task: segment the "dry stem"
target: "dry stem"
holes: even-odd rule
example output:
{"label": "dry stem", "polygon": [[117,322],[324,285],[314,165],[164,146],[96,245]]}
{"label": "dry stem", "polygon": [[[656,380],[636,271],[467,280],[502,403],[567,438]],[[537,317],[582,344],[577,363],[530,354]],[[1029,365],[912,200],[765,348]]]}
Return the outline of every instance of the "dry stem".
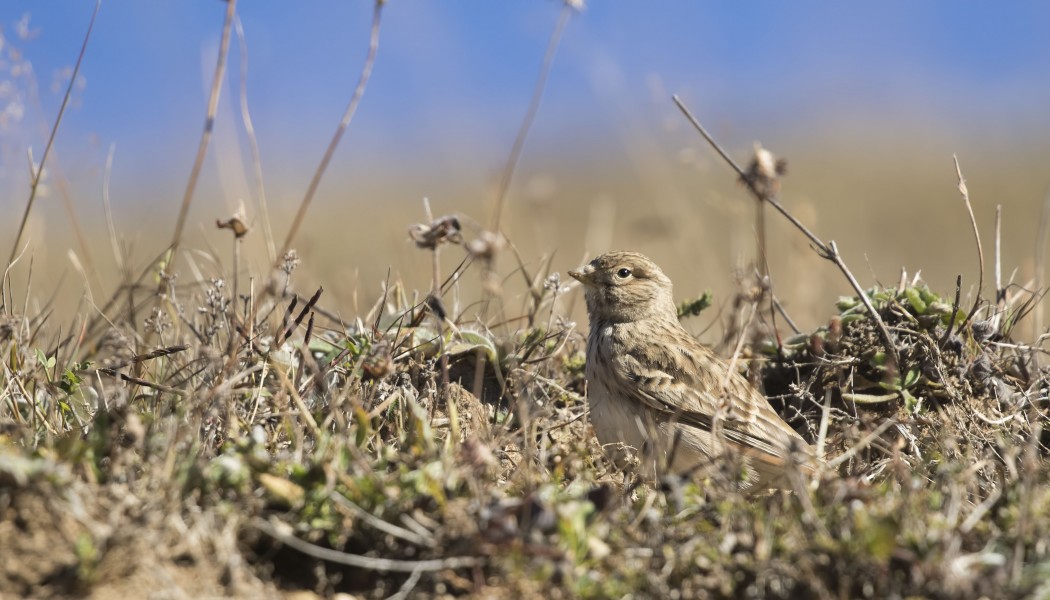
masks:
{"label": "dry stem", "polygon": [[368,53],[356,87],[351,99],[320,163],[312,178],[279,253],[277,259],[284,255],[291,247],[321,180],[343,135],[351,122],[367,86],[377,55],[382,10],[385,0],[376,0],[373,15]]}
{"label": "dry stem", "polygon": [[756,197],[771,205],[811,241],[816,247],[818,255],[834,263],[844,275],[876,324],[887,350],[893,357],[895,364],[900,365],[900,356],[894,340],[878,312],[859,283],[848,268],[838,251],[836,243],[832,240],[825,243],[808,229],[781,205],[776,196],[766,196],[756,189],[744,171],[710,135],[677,95],[673,95],[672,99],[690,122],[705,139],[738,174]]}
{"label": "dry stem", "polygon": [[71,96],[91,35],[95,21],[101,6],[101,0],[96,0],[96,4],[94,9],[79,53],[56,119],[52,128],[39,165],[34,168],[33,179],[31,186],[30,195],[14,240],[8,262],[8,267],[14,262],[31,210],[34,204],[39,185],[46,162],[54,143],[55,138]]}
{"label": "dry stem", "polygon": [[184,194],[171,244],[167,253],[169,266],[174,257],[181,239],[185,223],[209,144],[214,125],[225,69],[229,45],[231,27],[235,13],[236,5],[236,0],[228,0],[225,19],[216,68],[213,77],[205,123],[194,164]]}
{"label": "dry stem", "polygon": [[506,202],[506,195],[527,136],[540,104],[556,50],[563,32],[574,10],[572,3],[565,2],[549,41],[538,78],[525,116],[520,126],[502,175],[497,199],[497,203],[492,225],[492,231],[499,233],[501,221]]}
{"label": "dry stem", "polygon": [[983,291],[984,267],[983,249],[976,220],[973,211],[964,177],[963,177],[957,156],[953,155],[953,159],[955,164],[958,180],[958,190],[964,201],[975,237],[979,261],[979,276],[977,293],[973,306],[961,325],[960,323],[960,329],[971,321],[981,304],[981,295]]}
{"label": "dry stem", "polygon": [[261,155],[249,109],[247,91],[248,58],[246,42],[240,18],[235,17],[235,29],[238,37],[240,53],[240,102],[242,117],[251,152],[254,176],[256,180],[257,194],[257,200],[263,225],[264,238],[269,259],[271,263],[276,261],[276,251],[265,192],[265,188],[261,162]]}

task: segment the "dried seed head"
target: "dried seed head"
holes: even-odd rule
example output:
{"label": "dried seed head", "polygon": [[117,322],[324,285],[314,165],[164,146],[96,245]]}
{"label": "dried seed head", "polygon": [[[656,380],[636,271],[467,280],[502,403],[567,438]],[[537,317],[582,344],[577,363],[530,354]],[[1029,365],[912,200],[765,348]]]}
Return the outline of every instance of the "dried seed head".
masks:
{"label": "dried seed head", "polygon": [[754,154],[742,180],[750,185],[761,197],[766,198],[776,195],[779,191],[780,185],[779,178],[787,172],[787,160],[779,159],[757,142],[754,145]]}
{"label": "dried seed head", "polygon": [[291,249],[284,254],[281,261],[278,262],[271,271],[266,286],[267,293],[276,297],[282,298],[289,294],[292,290],[292,283],[291,274],[301,262],[295,249]]}
{"label": "dried seed head", "polygon": [[467,244],[467,249],[474,257],[488,260],[493,258],[505,245],[505,241],[502,235],[488,231],[482,231],[478,237]]}
{"label": "dried seed head", "polygon": [[429,224],[415,224],[409,227],[408,232],[410,238],[419,248],[433,250],[443,243],[450,243],[457,244],[462,243],[461,225],[457,217],[448,215],[442,217]]}
{"label": "dried seed head", "polygon": [[230,229],[238,239],[243,237],[248,233],[249,229],[240,218],[235,216],[225,221],[217,220],[216,223],[217,228],[222,229]]}
{"label": "dried seed head", "polygon": [[545,280],[543,285],[544,289],[553,293],[558,294],[566,292],[570,288],[561,285],[561,278],[559,272],[555,271],[550,274]]}
{"label": "dried seed head", "polygon": [[283,256],[281,268],[285,273],[290,275],[300,263],[301,259],[299,258],[295,249],[290,249]]}

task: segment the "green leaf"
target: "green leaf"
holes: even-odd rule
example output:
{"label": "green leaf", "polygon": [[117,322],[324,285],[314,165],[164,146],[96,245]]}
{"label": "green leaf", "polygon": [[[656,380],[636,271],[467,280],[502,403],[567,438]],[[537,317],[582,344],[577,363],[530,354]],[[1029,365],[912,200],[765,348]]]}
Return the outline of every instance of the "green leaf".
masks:
{"label": "green leaf", "polygon": [[68,394],[72,395],[77,392],[82,381],[81,377],[72,369],[67,369],[63,374],[62,379],[56,382],[57,386]]}
{"label": "green leaf", "polygon": [[[338,346],[322,338],[314,336],[311,339],[308,347],[311,353],[319,353],[325,355],[332,353],[339,353],[342,349]],[[349,339],[349,347],[356,349],[356,345],[352,339]]]}
{"label": "green leaf", "polygon": [[904,293],[909,303],[915,312],[920,315],[925,314],[927,307],[927,303],[923,300],[921,292],[917,288],[909,287],[904,290]]}
{"label": "green leaf", "polygon": [[938,295],[930,290],[926,285],[923,285],[918,288],[921,296],[922,300],[928,305],[932,304],[936,302],[943,302],[942,298]]}
{"label": "green leaf", "polygon": [[904,400],[906,410],[911,414],[916,414],[921,407],[921,401],[904,388],[900,392]]}
{"label": "green leaf", "polygon": [[845,326],[856,321],[859,321],[867,318],[867,314],[862,312],[855,312],[850,314],[843,314],[841,318],[841,322],[843,326]]}
{"label": "green leaf", "polygon": [[459,335],[452,339],[446,348],[446,352],[451,356],[461,355],[475,352],[479,350],[483,351],[489,361],[494,362],[498,361],[497,350],[494,342],[483,334],[474,331],[466,330],[460,330]]}
{"label": "green leaf", "polygon": [[841,312],[845,312],[858,306],[862,303],[857,297],[841,296],[836,303],[837,309]]}
{"label": "green leaf", "polygon": [[36,356],[39,364],[45,368],[45,371],[49,370],[53,370],[56,363],[56,360],[54,356],[48,358],[40,349],[36,349]]}
{"label": "green leaf", "polygon": [[904,379],[903,388],[909,388],[913,386],[918,382],[920,375],[919,371],[915,369],[910,369],[906,374]]}

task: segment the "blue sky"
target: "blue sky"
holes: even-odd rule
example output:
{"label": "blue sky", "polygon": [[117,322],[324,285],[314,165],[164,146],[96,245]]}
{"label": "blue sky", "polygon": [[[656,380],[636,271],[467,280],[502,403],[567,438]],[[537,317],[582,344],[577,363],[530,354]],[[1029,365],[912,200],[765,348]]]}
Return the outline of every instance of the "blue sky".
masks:
{"label": "blue sky", "polygon": [[[593,2],[569,25],[552,76],[540,122],[603,129],[623,110],[663,110],[672,91],[686,94],[694,102],[743,119],[767,117],[770,121],[826,110],[876,111],[890,108],[981,113],[998,119],[1047,105],[1050,41],[1044,27],[1050,20],[1050,4],[1043,2],[979,3],[897,1],[873,3],[787,2],[605,2]],[[480,138],[481,145],[506,143],[520,118],[560,5],[552,0],[489,3],[392,0],[386,6],[378,65],[355,126],[385,153],[440,146],[441,140]],[[195,145],[225,4],[210,0],[112,0],[104,2],[83,69],[86,85],[62,132],[72,144],[92,132],[102,143],[114,141],[149,168],[160,168],[175,152]],[[261,139],[285,148],[289,157],[320,148],[342,111],[363,59],[371,10],[368,2],[314,1],[294,3],[242,2],[239,7],[250,49],[249,94]],[[61,95],[48,90],[58,71],[74,62],[93,3],[5,1],[0,6],[4,34],[30,59],[43,89],[43,117],[53,115]],[[33,39],[17,40],[14,24],[28,13]],[[236,47],[231,55],[231,81],[238,81]]]}

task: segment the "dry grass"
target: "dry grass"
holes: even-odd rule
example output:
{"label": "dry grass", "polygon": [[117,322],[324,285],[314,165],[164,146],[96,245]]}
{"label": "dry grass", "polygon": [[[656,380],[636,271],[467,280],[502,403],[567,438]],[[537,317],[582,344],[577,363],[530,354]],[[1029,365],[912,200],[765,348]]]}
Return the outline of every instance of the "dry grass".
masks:
{"label": "dry grass", "polygon": [[[576,298],[553,273],[508,269],[508,277],[535,281],[526,308],[501,326],[479,322],[472,307],[448,314],[441,342],[432,302],[394,282],[371,310],[349,325],[330,320],[326,298],[293,301],[295,260],[277,272],[290,280],[235,302],[222,278],[170,285],[158,297],[154,288],[117,291],[109,322],[98,319],[70,336],[42,315],[22,315],[7,301],[0,336],[3,431],[0,467],[1,547],[6,549],[0,588],[34,596],[81,594],[103,597],[165,585],[175,595],[276,596],[296,590],[381,598],[396,594],[579,597],[1027,597],[1045,590],[1050,521],[1044,432],[1048,388],[1037,350],[1010,341],[1027,295],[1010,292],[1000,311],[985,305],[974,322],[960,329],[963,311],[916,282],[871,292],[871,300],[896,336],[902,363],[893,366],[861,303],[845,297],[825,328],[777,341],[760,318],[749,364],[785,418],[814,442],[824,433],[829,457],[850,456],[814,481],[797,480],[794,491],[747,499],[731,489],[719,468],[650,488],[612,469],[589,433],[585,414],[581,332],[563,317]],[[469,254],[452,245],[445,253],[463,257],[456,286],[482,285],[482,270]],[[444,387],[439,348],[448,356],[450,386]],[[745,308],[758,294],[739,299]]]}

